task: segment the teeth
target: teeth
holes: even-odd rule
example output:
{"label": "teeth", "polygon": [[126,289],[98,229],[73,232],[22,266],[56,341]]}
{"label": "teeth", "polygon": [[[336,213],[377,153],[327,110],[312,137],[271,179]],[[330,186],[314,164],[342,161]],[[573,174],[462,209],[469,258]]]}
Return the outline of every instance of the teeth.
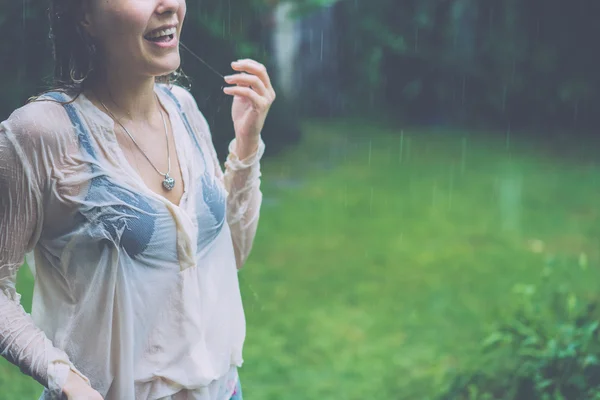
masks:
{"label": "teeth", "polygon": [[175,27],[164,30],[156,31],[149,34],[146,37],[150,39],[156,38],[164,36],[171,35],[176,33],[176,29]]}

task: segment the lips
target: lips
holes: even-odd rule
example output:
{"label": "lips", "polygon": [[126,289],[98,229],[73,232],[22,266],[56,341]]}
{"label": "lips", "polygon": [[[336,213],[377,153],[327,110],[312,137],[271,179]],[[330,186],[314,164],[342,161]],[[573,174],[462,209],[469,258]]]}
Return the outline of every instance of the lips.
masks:
{"label": "lips", "polygon": [[165,42],[173,39],[177,32],[176,26],[171,25],[169,26],[164,26],[160,28],[154,30],[144,36],[145,39],[150,41],[157,42]]}

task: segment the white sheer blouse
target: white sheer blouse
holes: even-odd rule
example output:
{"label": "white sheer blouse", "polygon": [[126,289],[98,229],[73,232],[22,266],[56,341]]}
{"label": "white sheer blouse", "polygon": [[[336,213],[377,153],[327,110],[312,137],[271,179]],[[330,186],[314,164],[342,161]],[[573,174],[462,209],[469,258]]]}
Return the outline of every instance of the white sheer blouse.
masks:
{"label": "white sheer blouse", "polygon": [[[179,206],[150,190],[126,160],[115,138],[113,120],[82,95],[66,106],[49,99],[64,101],[72,98],[56,91],[18,109],[0,125],[0,354],[46,387],[41,399],[58,399],[70,369],[81,375],[108,400],[179,398],[199,400],[229,400],[242,358],[245,324],[237,273],[249,254],[257,227],[262,196],[260,189],[260,162],[265,146],[262,139],[256,153],[241,161],[235,154],[235,138],[230,144],[224,174],[218,162],[209,127],[189,91],[177,86],[156,85],[155,91],[169,115],[183,177],[184,193]],[[20,296],[15,290],[15,278],[26,254],[33,254],[35,283],[32,313],[28,315],[20,305]]]}

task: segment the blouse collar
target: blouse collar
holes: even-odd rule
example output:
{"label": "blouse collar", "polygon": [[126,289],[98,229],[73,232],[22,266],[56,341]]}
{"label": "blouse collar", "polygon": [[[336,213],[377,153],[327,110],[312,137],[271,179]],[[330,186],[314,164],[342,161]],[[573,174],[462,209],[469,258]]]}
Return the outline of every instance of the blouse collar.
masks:
{"label": "blouse collar", "polygon": [[[97,107],[84,93],[81,93],[78,99],[81,107],[85,114],[90,113],[98,124],[104,128],[111,131],[114,130],[115,122],[112,117],[102,110]],[[171,119],[177,114],[177,110],[171,99],[160,88],[159,84],[155,84],[154,91],[158,97],[159,101],[168,114]]]}

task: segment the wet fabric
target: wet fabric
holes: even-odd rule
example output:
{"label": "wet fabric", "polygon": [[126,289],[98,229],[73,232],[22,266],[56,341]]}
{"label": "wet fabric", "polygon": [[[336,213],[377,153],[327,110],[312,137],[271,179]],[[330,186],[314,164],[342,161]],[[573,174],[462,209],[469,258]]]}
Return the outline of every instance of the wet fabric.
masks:
{"label": "wet fabric", "polygon": [[[217,159],[208,124],[189,92],[178,86],[156,85],[155,91],[170,120],[183,177],[184,193],[179,206],[150,190],[127,161],[115,137],[113,120],[82,94],[66,106],[49,100],[67,101],[72,98],[56,91],[19,109],[0,125],[0,354],[47,387],[41,399],[58,398],[70,369],[81,375],[107,399],[157,399],[185,392],[189,400],[222,400],[231,397],[230,385],[242,363],[245,323],[236,267],[242,267],[249,254],[256,233],[262,196],[260,189],[260,162],[265,146],[261,139],[257,152],[242,161],[235,154],[236,140],[231,141],[224,173]],[[20,305],[20,296],[15,289],[15,277],[26,255],[35,277],[32,313],[28,316]]]}
{"label": "wet fabric", "polygon": [[[222,388],[226,394],[224,398],[228,400],[243,400],[242,392],[241,383],[238,376],[236,371],[228,380],[222,380]],[[186,400],[193,399],[188,391],[184,390],[173,395],[162,398],[159,400]]]}

